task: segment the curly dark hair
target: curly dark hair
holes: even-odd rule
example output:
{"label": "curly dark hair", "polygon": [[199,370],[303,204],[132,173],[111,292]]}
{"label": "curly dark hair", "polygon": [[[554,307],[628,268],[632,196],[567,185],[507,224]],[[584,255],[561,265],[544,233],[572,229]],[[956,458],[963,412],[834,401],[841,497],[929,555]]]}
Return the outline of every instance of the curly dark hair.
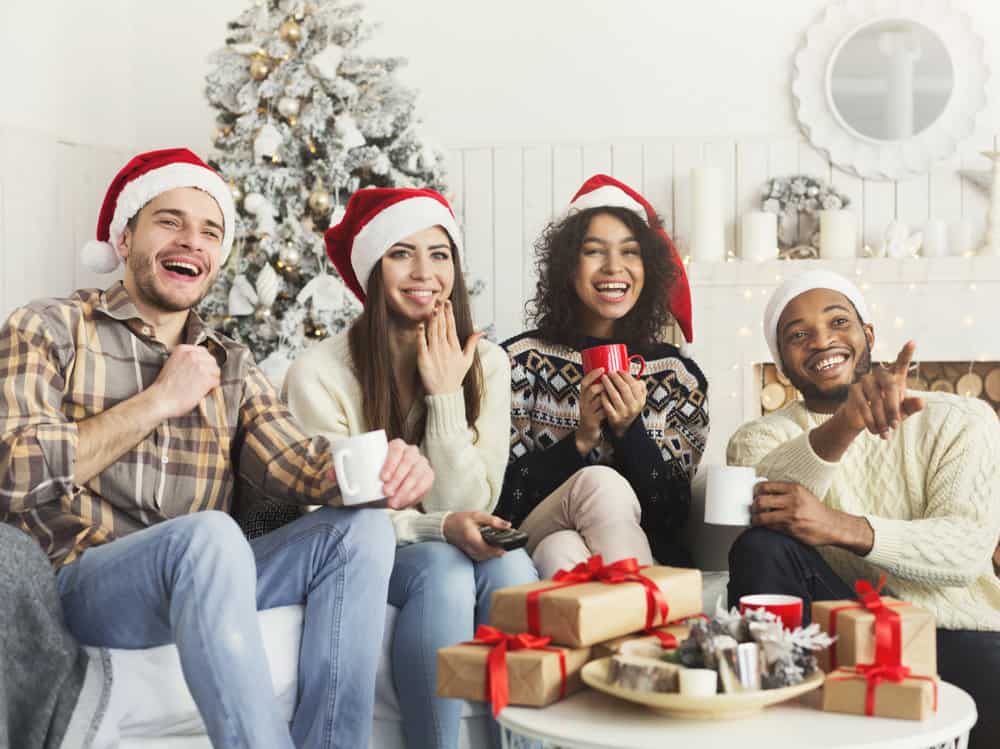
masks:
{"label": "curly dark hair", "polygon": [[622,221],[639,241],[644,270],[644,284],[639,298],[634,307],[614,324],[614,337],[628,346],[629,350],[646,353],[662,342],[664,330],[673,320],[668,305],[669,291],[678,275],[671,248],[658,230],[662,225],[657,217],[657,227],[650,227],[636,214],[628,209],[608,206],[588,209],[550,223],[535,244],[537,281],[536,293],[526,306],[528,318],[545,341],[580,349],[587,337],[578,324],[581,303],[573,286],[584,238],[593,216],[602,213],[612,215]]}

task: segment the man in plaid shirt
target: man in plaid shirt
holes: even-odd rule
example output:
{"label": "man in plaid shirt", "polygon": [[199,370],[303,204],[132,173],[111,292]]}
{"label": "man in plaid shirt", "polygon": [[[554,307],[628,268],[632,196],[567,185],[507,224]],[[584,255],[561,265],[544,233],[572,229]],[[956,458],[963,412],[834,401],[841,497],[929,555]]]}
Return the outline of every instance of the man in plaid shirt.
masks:
{"label": "man in plaid shirt", "polygon": [[[208,328],[193,309],[209,290],[232,245],[236,215],[229,186],[189,150],[172,149],[139,155],[118,173],[107,192],[98,225],[98,240],[85,247],[85,263],[107,273],[125,259],[124,281],[103,290],[78,290],[68,299],[40,299],[14,311],[0,330],[0,519],[33,535],[55,567],[60,597],[70,631],[85,645],[135,649],[175,642],[189,687],[215,747],[366,747],[369,741],[375,681],[395,539],[385,512],[342,508],[326,440],[302,433],[246,348]],[[291,604],[305,605],[296,707],[290,731],[275,702],[256,611]],[[258,492],[286,503],[323,507],[270,534],[248,543],[229,514],[237,476]],[[399,509],[415,503],[432,485],[432,470],[416,448],[395,440],[382,473],[389,507]],[[102,730],[117,731],[115,709],[111,705]]]}

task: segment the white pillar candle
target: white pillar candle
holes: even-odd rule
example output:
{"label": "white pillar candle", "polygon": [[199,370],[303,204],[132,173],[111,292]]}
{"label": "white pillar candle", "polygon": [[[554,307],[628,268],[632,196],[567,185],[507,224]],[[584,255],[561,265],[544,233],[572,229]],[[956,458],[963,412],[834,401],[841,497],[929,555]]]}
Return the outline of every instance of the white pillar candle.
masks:
{"label": "white pillar candle", "polygon": [[749,261],[759,261],[773,259],[777,256],[777,217],[775,213],[759,211],[751,211],[742,216],[741,253],[741,259]]}
{"label": "white pillar candle", "polygon": [[940,257],[948,254],[948,228],[946,222],[940,219],[931,219],[925,224],[923,232],[923,240],[921,254],[925,257]]}
{"label": "white pillar candle", "polygon": [[843,258],[854,258],[857,253],[857,223],[855,215],[851,212],[846,210],[822,210],[820,214],[820,257],[824,259]]}
{"label": "white pillar candle", "polygon": [[1000,151],[995,150],[983,153],[992,160],[992,175],[990,208],[988,218],[986,241],[985,246],[981,249],[981,254],[996,256],[1000,254]]}
{"label": "white pillar candle", "polygon": [[950,254],[957,256],[965,256],[970,254],[974,254],[975,249],[973,235],[974,231],[970,222],[964,219],[960,219],[951,223],[949,227],[949,244]]}
{"label": "white pillar candle", "polygon": [[701,262],[719,262],[724,260],[726,256],[724,237],[722,176],[719,167],[697,167],[691,171],[692,199],[692,216],[690,249],[692,259]]}
{"label": "white pillar candle", "polygon": [[714,670],[707,669],[683,668],[678,672],[679,682],[678,687],[681,694],[692,697],[705,697],[714,696],[717,692],[718,673]]}

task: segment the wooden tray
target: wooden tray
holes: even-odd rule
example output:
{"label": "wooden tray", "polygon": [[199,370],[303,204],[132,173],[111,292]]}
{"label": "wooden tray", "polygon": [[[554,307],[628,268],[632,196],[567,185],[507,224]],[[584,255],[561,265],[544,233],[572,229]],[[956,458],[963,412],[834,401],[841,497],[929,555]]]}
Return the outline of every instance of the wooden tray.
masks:
{"label": "wooden tray", "polygon": [[619,687],[607,681],[611,657],[605,657],[591,662],[585,665],[582,671],[582,679],[590,687],[624,700],[644,705],[678,718],[701,719],[738,718],[753,714],[770,705],[786,701],[820,687],[824,683],[825,675],[818,671],[799,684],[790,687],[733,694],[718,694],[708,697],[696,697],[672,693],[660,693],[632,690]]}

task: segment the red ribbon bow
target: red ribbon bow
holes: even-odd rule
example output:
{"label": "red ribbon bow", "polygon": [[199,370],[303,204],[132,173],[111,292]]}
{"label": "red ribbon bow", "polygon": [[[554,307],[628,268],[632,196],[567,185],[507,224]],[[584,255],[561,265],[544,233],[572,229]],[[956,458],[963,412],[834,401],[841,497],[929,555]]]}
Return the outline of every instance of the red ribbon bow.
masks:
{"label": "red ribbon bow", "polygon": [[[899,614],[892,608],[907,605],[906,601],[886,603],[880,594],[886,580],[884,574],[880,579],[878,584],[875,588],[866,580],[857,580],[854,587],[860,601],[835,608],[830,612],[829,635],[835,638],[837,633],[837,616],[842,611],[863,608],[873,613],[875,617],[874,629],[875,639],[875,663],[885,665],[900,664],[902,649],[901,638],[901,623]],[[831,670],[837,669],[837,652],[835,643],[830,650],[830,660]]]}
{"label": "red ribbon bow", "polygon": [[560,570],[553,577],[554,584],[545,588],[530,592],[527,596],[527,621],[529,633],[540,634],[540,609],[539,598],[544,593],[565,587],[588,582],[601,582],[607,584],[638,583],[645,587],[647,604],[646,629],[650,629],[655,625],[657,612],[660,616],[660,622],[665,624],[668,619],[669,607],[665,597],[655,582],[640,573],[641,567],[635,558],[625,558],[606,566],[601,555],[594,555],[584,562],[578,564],[570,570]]}
{"label": "red ribbon bow", "polygon": [[487,676],[485,697],[491,704],[494,718],[509,704],[509,683],[506,659],[507,651],[530,650],[542,650],[558,654],[559,658],[561,679],[560,692],[560,700],[566,696],[567,682],[565,652],[561,649],[548,647],[551,641],[550,637],[539,637],[530,633],[523,633],[512,635],[490,626],[480,625],[476,631],[474,640],[463,644],[492,646],[487,658]]}

